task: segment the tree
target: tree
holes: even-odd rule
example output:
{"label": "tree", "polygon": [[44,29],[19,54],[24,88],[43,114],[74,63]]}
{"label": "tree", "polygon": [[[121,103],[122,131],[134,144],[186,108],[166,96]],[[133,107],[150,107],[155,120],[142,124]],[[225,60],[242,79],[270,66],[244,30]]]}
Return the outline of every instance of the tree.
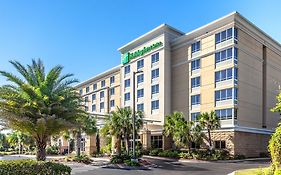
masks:
{"label": "tree", "polygon": [[174,142],[177,147],[187,147],[190,151],[191,142],[193,141],[192,132],[191,133],[194,123],[192,122],[186,121],[184,118],[183,113],[177,112],[172,113],[174,114],[165,117],[164,132],[164,133],[167,137],[170,136],[172,137]]}
{"label": "tree", "polygon": [[6,125],[15,130],[21,131],[32,136],[36,142],[37,152],[36,156],[37,160],[46,160],[46,147],[48,138],[54,134],[58,134],[62,131],[73,127],[78,116],[85,116],[86,112],[81,108],[81,98],[72,85],[78,81],[72,78],[73,74],[62,75],[63,66],[56,66],[46,73],[45,68],[42,61],[39,58],[37,61],[33,59],[31,65],[24,66],[16,61],[10,61],[21,77],[5,71],[0,71],[0,74],[5,77],[10,84],[6,85],[0,87],[0,113],[1,119]]}
{"label": "tree", "polygon": [[[118,108],[117,111],[113,111],[111,115],[107,118],[105,125],[100,132],[104,135],[109,135],[107,134],[114,135],[116,138],[116,143],[112,143],[112,144],[116,144],[116,150],[117,154],[120,154],[121,150],[120,151],[121,147],[120,142],[123,138],[126,143],[126,147],[127,155],[129,152],[129,140],[133,133],[132,112],[130,108]],[[137,111],[135,117],[135,125],[136,130],[136,134],[143,125],[143,120],[142,122],[143,114],[141,111]]]}
{"label": "tree", "polygon": [[212,130],[219,129],[220,127],[220,121],[215,112],[213,111],[212,111],[209,113],[206,112],[201,114],[200,115],[198,118],[199,122],[202,127],[202,128],[206,129],[208,133],[208,137],[209,147],[210,150],[213,149],[212,145],[211,132]]}

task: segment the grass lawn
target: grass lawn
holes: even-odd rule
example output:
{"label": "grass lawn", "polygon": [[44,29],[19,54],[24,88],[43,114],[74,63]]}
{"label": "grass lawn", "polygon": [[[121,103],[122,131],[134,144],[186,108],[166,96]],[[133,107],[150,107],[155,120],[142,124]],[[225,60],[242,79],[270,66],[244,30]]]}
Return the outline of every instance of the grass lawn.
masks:
{"label": "grass lawn", "polygon": [[[260,173],[261,171],[260,172],[261,168],[258,168],[254,169],[249,169],[243,170],[239,170],[235,172],[235,175],[258,175],[259,171]],[[266,169],[268,168],[262,168],[262,170]]]}

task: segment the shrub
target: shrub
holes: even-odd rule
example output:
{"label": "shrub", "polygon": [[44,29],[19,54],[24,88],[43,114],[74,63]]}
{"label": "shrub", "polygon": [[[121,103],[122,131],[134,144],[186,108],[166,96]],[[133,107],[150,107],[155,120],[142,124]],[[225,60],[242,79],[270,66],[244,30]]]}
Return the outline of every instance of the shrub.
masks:
{"label": "shrub", "polygon": [[65,160],[68,161],[72,161],[80,163],[90,164],[92,161],[87,155],[81,154],[83,155],[78,156],[74,155],[76,156],[71,156],[71,155],[66,157]]}
{"label": "shrub", "polygon": [[158,156],[160,152],[164,151],[161,149],[152,149],[151,151],[150,149],[149,155],[152,156]]}
{"label": "shrub", "polygon": [[234,158],[235,159],[241,160],[239,159],[245,159],[247,157],[244,155],[235,155]]}
{"label": "shrub", "polygon": [[225,160],[230,158],[229,153],[227,150],[214,150],[216,151],[212,152],[211,159],[214,160]]}
{"label": "shrub", "polygon": [[187,159],[192,159],[193,157],[191,153],[187,152],[180,152],[179,155],[180,158]]}
{"label": "shrub", "polygon": [[70,175],[71,173],[71,168],[65,165],[57,163],[51,162],[47,162],[31,160],[9,160],[5,161],[0,161],[0,174],[2,175],[6,174],[11,175],[23,175],[21,174],[35,175],[39,174],[40,175],[52,175],[50,174],[57,175]]}
{"label": "shrub", "polygon": [[137,162],[130,160],[124,160],[124,163],[128,166],[139,166],[141,165]]}
{"label": "shrub", "polygon": [[124,163],[125,160],[130,160],[132,157],[130,155],[122,154],[120,155],[115,155],[111,158],[110,162],[113,164],[119,164]]}
{"label": "shrub", "polygon": [[175,150],[165,150],[161,152],[159,152],[158,156],[162,157],[177,158],[179,157],[179,152]]}
{"label": "shrub", "polygon": [[46,149],[46,154],[51,155],[58,155],[60,153],[59,148],[57,145],[51,145],[53,146],[48,146]]}
{"label": "shrub", "polygon": [[279,125],[276,129],[274,134],[271,136],[271,140],[270,138],[268,149],[269,147],[269,152],[270,152],[273,164],[275,167],[276,168],[280,166],[281,162],[281,125]]}

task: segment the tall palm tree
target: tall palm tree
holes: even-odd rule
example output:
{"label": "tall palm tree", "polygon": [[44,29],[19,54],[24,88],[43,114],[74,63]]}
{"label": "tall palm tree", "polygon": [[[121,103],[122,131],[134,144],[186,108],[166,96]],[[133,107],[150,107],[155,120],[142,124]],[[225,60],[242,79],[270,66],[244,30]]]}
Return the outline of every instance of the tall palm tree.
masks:
{"label": "tall palm tree", "polygon": [[4,76],[10,84],[6,85],[0,87],[0,115],[3,122],[11,128],[28,134],[32,136],[36,142],[37,152],[36,156],[37,160],[46,160],[46,147],[48,138],[53,135],[58,134],[62,131],[75,126],[75,122],[78,116],[83,116],[87,113],[81,108],[81,98],[72,85],[78,81],[72,78],[73,74],[62,75],[63,66],[56,66],[46,73],[44,64],[40,59],[36,60],[32,60],[32,64],[25,66],[16,61],[10,61],[18,73],[20,75],[15,75],[5,71],[0,71],[0,75]]}
{"label": "tall palm tree", "polygon": [[208,134],[209,150],[213,149],[212,144],[211,131],[217,129],[221,128],[220,127],[220,121],[215,112],[213,111],[209,112],[211,113],[204,112],[206,113],[199,114],[201,115],[198,117],[200,125],[207,130]]}

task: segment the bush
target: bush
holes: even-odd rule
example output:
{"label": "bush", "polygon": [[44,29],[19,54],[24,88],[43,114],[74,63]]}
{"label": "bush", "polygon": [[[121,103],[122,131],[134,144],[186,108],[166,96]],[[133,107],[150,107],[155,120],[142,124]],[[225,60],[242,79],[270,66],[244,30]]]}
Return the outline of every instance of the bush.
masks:
{"label": "bush", "polygon": [[152,149],[151,151],[150,149],[149,155],[152,156],[158,156],[160,152],[164,151],[161,149]]}
{"label": "bush", "polygon": [[31,160],[10,160],[6,161],[0,161],[0,174],[2,175],[6,174],[11,175],[23,175],[21,174],[35,175],[39,174],[40,175],[52,175],[50,174],[57,175],[70,175],[71,173],[71,168],[65,165],[57,163]]}
{"label": "bush", "polygon": [[139,166],[141,165],[137,162],[129,160],[124,160],[124,163],[128,166]]}
{"label": "bush", "polygon": [[68,156],[64,159],[67,161],[72,161],[80,163],[90,164],[92,161],[87,155],[83,155],[83,154],[79,156],[74,155],[76,156]]}
{"label": "bush", "polygon": [[158,156],[162,157],[177,158],[179,157],[179,152],[175,150],[165,150],[161,152],[159,152]]}
{"label": "bush", "polygon": [[269,146],[268,146],[270,154],[271,154],[272,161],[274,166],[275,166],[275,168],[279,167],[281,163],[281,125],[279,125],[276,129],[274,134],[272,136],[269,142]]}
{"label": "bush", "polygon": [[48,146],[46,149],[46,154],[51,155],[58,155],[60,153],[59,148],[57,145],[51,145],[53,146]]}
{"label": "bush", "polygon": [[193,157],[191,153],[187,152],[180,152],[179,155],[180,158],[187,159],[192,159]]}
{"label": "bush", "polygon": [[230,158],[229,152],[226,150],[214,150],[216,151],[212,152],[211,159],[214,160],[225,160]]}
{"label": "bush", "polygon": [[240,159],[245,159],[247,157],[244,155],[236,155],[235,154],[234,159],[242,160]]}
{"label": "bush", "polygon": [[110,162],[113,164],[119,164],[124,163],[125,160],[131,160],[132,157],[130,155],[122,154],[120,155],[115,155],[111,158]]}

